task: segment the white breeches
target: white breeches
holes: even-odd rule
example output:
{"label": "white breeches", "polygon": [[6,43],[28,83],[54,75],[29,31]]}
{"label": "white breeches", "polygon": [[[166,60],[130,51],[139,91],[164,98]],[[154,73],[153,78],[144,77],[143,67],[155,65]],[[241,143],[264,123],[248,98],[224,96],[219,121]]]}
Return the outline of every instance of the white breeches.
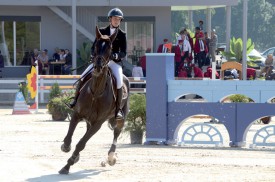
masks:
{"label": "white breeches", "polygon": [[[122,87],[123,83],[123,76],[122,67],[118,64],[111,60],[110,60],[108,64],[109,68],[111,69],[114,76],[116,80],[117,88],[118,89],[120,89]],[[91,72],[92,70],[93,64],[90,64],[86,69],[81,75],[81,79],[83,82],[84,74],[85,76],[87,72]]]}
{"label": "white breeches", "polygon": [[108,65],[111,69],[116,80],[117,89],[120,89],[122,87],[123,83],[123,76],[122,67],[118,64],[116,63],[112,60],[110,60],[108,64]]}

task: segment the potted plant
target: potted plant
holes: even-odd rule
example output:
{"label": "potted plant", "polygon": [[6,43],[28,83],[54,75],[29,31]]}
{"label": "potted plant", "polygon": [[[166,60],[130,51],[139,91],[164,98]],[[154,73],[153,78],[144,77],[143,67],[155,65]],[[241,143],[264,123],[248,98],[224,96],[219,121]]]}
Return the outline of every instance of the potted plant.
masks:
{"label": "potted plant", "polygon": [[131,144],[141,144],[146,127],[146,98],[144,94],[134,94],[130,95],[130,111],[128,115],[127,116],[124,130],[130,133]]}
{"label": "potted plant", "polygon": [[22,93],[27,104],[28,104],[29,100],[28,90],[26,82],[21,82],[19,83],[18,84],[19,88],[19,92],[23,92]]}
{"label": "potted plant", "polygon": [[59,87],[59,86],[56,82],[52,87],[50,93],[48,105],[47,104],[48,112],[52,115],[52,119],[56,121],[64,121],[72,111],[72,110],[67,107],[65,103],[68,103],[70,99],[73,95],[73,91],[66,92],[62,93],[60,88]]}

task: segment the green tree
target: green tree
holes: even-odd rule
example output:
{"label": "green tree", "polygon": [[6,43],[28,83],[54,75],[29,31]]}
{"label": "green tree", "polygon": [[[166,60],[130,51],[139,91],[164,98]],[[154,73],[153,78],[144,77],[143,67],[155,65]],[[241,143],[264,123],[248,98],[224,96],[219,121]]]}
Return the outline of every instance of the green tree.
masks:
{"label": "green tree", "polygon": [[[275,36],[273,30],[274,32],[275,26],[275,9],[273,5],[265,0],[249,0],[248,3],[248,37],[251,37],[252,40],[255,44],[255,48],[262,51],[272,46],[274,46]],[[232,36],[238,37],[242,37],[242,29],[243,5],[243,1],[239,1],[238,5],[232,7]]]}

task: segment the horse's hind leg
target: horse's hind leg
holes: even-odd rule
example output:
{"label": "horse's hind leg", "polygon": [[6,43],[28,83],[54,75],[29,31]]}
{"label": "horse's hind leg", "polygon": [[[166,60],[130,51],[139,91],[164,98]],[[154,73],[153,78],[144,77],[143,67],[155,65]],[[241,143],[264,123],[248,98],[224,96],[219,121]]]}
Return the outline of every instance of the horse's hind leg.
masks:
{"label": "horse's hind leg", "polygon": [[[109,148],[108,155],[108,161],[107,159],[108,164],[112,166],[115,165],[116,161],[115,151],[116,151],[117,140],[121,132],[124,125],[124,120],[117,120],[116,123],[116,125],[114,129],[114,135],[113,142],[110,149]],[[103,161],[102,166],[104,166],[105,165]]]}
{"label": "horse's hind leg", "polygon": [[64,142],[61,146],[61,150],[64,152],[69,152],[71,149],[71,145],[72,137],[76,127],[79,122],[79,119],[75,113],[73,113],[69,126],[69,128],[66,136],[63,141]]}
{"label": "horse's hind leg", "polygon": [[85,135],[83,136],[76,146],[75,150],[72,155],[67,161],[67,164],[58,172],[61,174],[68,174],[69,172],[70,166],[78,162],[80,154],[79,156],[79,154],[85,147],[86,144],[89,139],[100,129],[103,122],[98,122],[96,123],[86,131]]}

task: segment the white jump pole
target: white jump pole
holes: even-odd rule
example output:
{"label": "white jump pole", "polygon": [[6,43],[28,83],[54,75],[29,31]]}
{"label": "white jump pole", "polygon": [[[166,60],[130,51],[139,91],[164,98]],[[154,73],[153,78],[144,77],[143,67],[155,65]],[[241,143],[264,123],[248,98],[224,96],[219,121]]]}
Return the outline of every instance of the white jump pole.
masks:
{"label": "white jump pole", "polygon": [[39,91],[39,87],[37,86],[39,86],[38,82],[39,78],[39,68],[37,60],[36,63],[36,94],[35,98],[36,108],[35,113],[38,113],[38,104],[39,98],[38,100]]}

